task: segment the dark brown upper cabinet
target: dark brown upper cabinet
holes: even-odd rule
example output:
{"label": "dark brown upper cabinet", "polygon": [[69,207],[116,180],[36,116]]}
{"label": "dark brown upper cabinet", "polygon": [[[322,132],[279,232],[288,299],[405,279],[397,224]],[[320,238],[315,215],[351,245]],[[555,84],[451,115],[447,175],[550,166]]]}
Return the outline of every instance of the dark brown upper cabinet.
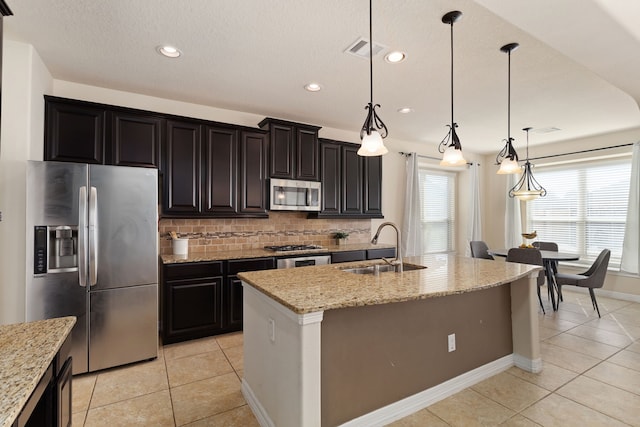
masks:
{"label": "dark brown upper cabinet", "polygon": [[313,217],[345,217],[368,218],[383,218],[382,209],[382,156],[370,157],[364,157],[356,155],[360,145],[325,139],[320,139],[320,166],[322,189],[321,212],[309,214]]}
{"label": "dark brown upper cabinet", "polygon": [[269,169],[269,176],[273,178],[294,179],[299,180],[316,181],[320,180],[318,151],[318,132],[320,127],[270,118],[266,118],[259,123],[259,127],[269,131],[269,152],[270,156]]}
{"label": "dark brown upper cabinet", "polygon": [[267,217],[266,178],[267,140],[265,131],[253,130],[231,125],[215,124],[211,122],[167,120],[167,134],[165,142],[162,213],[164,217]]}
{"label": "dark brown upper cabinet", "polygon": [[114,165],[158,168],[160,164],[160,148],[164,118],[150,112],[49,96],[45,96],[45,160]]}

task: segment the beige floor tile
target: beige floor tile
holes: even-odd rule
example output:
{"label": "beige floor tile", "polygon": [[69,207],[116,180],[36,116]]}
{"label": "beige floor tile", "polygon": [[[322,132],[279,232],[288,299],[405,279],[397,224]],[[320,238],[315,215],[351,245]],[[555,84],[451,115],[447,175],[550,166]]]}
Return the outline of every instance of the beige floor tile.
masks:
{"label": "beige floor tile", "polygon": [[539,317],[539,326],[557,330],[563,332],[571,329],[575,327],[579,326],[579,323],[572,322],[565,320],[556,317],[554,313],[548,311],[547,314]]}
{"label": "beige floor tile", "polygon": [[609,314],[605,317],[614,319],[618,322],[620,322],[623,326],[640,327],[640,320],[637,315],[633,314],[633,315],[619,311],[614,312]]}
{"label": "beige floor tile", "polygon": [[555,336],[546,340],[546,342],[561,347],[591,356],[603,360],[621,350],[620,348],[587,339],[567,332]]}
{"label": "beige floor tile", "polygon": [[217,350],[209,352],[181,358],[167,360],[166,365],[170,387],[174,387],[188,383],[224,374],[233,372],[233,368],[221,350]]}
{"label": "beige floor tile", "polygon": [[471,387],[475,391],[516,412],[520,411],[549,394],[549,391],[516,376],[503,372],[478,383]]}
{"label": "beige floor tile", "polygon": [[201,338],[203,339],[192,340],[164,346],[163,352],[165,360],[171,360],[183,357],[191,356],[221,349],[215,337]]}
{"label": "beige floor tile", "polygon": [[87,413],[87,411],[80,411],[82,412],[77,412],[72,414],[72,426],[75,427],[83,427]]}
{"label": "beige floor tile", "polygon": [[85,424],[86,427],[94,427],[103,426],[107,427],[132,426],[174,426],[174,420],[171,407],[170,395],[168,389],[158,392],[122,401],[94,409],[89,410],[87,416]]}
{"label": "beige floor tile", "polygon": [[428,409],[451,426],[478,426],[497,425],[505,421],[515,415],[515,412],[485,397],[473,390],[466,389],[454,395],[432,405]]}
{"label": "beige floor tile", "polygon": [[216,336],[216,339],[219,345],[222,349],[226,349],[232,347],[243,346],[243,335],[241,331],[232,333]]}
{"label": "beige floor tile", "polygon": [[[582,301],[578,302],[561,302],[559,312],[560,316],[565,312],[570,312],[575,313],[579,315],[578,319],[582,319],[585,321],[589,321],[590,318],[598,318],[597,313],[593,307],[590,300],[583,303]],[[600,306],[601,314],[605,313]]]}
{"label": "beige floor tile", "polygon": [[540,346],[543,363],[549,362],[562,368],[570,370],[579,373],[586,371],[600,362],[600,359],[557,346],[541,341]]}
{"label": "beige floor tile", "polygon": [[243,369],[243,346],[237,346],[235,347],[230,347],[222,350],[228,359],[232,366],[234,370],[238,371]]}
{"label": "beige floor tile", "polygon": [[626,348],[625,349],[625,350],[637,353],[640,353],[640,341],[636,341],[638,342],[635,342]]}
{"label": "beige floor tile", "polygon": [[168,389],[168,383],[164,360],[157,360],[150,362],[145,362],[121,368],[100,372],[98,375],[91,403],[91,409],[139,396],[159,391]]}
{"label": "beige floor tile", "polygon": [[242,406],[246,404],[240,389],[240,382],[234,372],[177,387],[171,389],[171,394],[176,424],[179,426],[212,416]]}
{"label": "beige floor tile", "polygon": [[632,339],[640,339],[640,326],[629,325],[629,324],[626,325],[618,321],[613,316],[608,316],[601,319],[595,319],[585,324],[587,326],[594,328],[616,333],[627,336]]}
{"label": "beige floor tile", "polygon": [[529,419],[519,414],[518,414],[499,425],[505,427],[537,427],[541,425]]}
{"label": "beige floor tile", "polygon": [[572,381],[559,389],[556,393],[609,416],[632,425],[640,426],[640,396],[634,394],[584,376],[581,376]]}
{"label": "beige floor tile", "polygon": [[559,334],[563,332],[556,329],[550,328],[543,326],[539,326],[539,339],[541,340],[545,340],[549,338]]}
{"label": "beige floor tile", "polygon": [[632,340],[627,336],[608,331],[590,327],[591,326],[582,325],[568,331],[567,333],[603,343],[621,348],[625,347],[632,343]]}
{"label": "beige floor tile", "polygon": [[640,372],[640,353],[638,353],[626,350],[624,350],[608,359],[609,362],[635,370]]}
{"label": "beige floor tile", "polygon": [[89,406],[96,382],[97,375],[93,374],[82,374],[84,375],[73,376],[72,381],[72,413],[87,411]]}
{"label": "beige floor tile", "polygon": [[534,373],[528,372],[516,367],[510,368],[507,372],[545,389],[550,391],[554,391],[574,378],[579,374],[577,373],[560,367],[546,361],[543,364],[542,372],[538,373]]}
{"label": "beige floor tile", "polygon": [[422,409],[406,417],[394,422],[387,425],[387,427],[422,427],[426,426],[433,427],[447,427],[450,425],[445,422],[439,418],[427,409]]}
{"label": "beige floor tile", "polygon": [[597,317],[597,312],[593,309],[592,309],[595,316],[588,312],[578,313],[573,311],[569,311],[564,309],[563,303],[561,303],[556,314],[558,318],[565,321],[569,321],[573,323],[579,324],[583,324]]}
{"label": "beige floor tile", "polygon": [[588,407],[580,404],[556,394],[552,394],[523,411],[522,415],[545,427],[618,427],[626,426],[626,424],[607,416]]}
{"label": "beige floor tile", "polygon": [[188,424],[187,427],[259,427],[259,423],[248,406],[246,405],[236,408],[229,411]]}
{"label": "beige floor tile", "polygon": [[612,363],[605,361],[585,373],[584,375],[604,383],[615,386],[624,390],[640,395],[640,372]]}

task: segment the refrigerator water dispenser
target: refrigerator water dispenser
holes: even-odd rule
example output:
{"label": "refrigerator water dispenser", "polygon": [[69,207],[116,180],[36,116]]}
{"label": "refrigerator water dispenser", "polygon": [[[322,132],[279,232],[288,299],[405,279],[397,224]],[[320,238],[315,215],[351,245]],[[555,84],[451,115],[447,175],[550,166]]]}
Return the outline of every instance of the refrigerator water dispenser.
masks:
{"label": "refrigerator water dispenser", "polygon": [[76,226],[34,226],[34,274],[59,273],[66,272],[77,271],[78,267],[77,244],[78,234]]}

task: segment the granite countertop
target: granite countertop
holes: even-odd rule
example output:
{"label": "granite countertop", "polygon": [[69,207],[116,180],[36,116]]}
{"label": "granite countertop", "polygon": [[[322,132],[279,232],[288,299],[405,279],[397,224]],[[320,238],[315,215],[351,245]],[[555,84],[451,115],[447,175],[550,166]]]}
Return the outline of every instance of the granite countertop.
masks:
{"label": "granite countertop", "polygon": [[380,264],[381,260],[375,260],[296,268],[292,270],[268,270],[238,273],[240,279],[296,313],[301,314],[350,307],[391,303],[464,293],[499,286],[526,276],[530,272],[542,269],[538,266],[503,262],[452,255],[441,254],[404,258],[405,263],[421,265],[428,268],[399,273],[391,272],[382,272],[379,276],[359,274],[340,271],[345,268]]}
{"label": "granite countertop", "polygon": [[76,321],[74,316],[32,322],[6,325],[0,325],[0,427],[12,425],[55,356],[70,333]]}
{"label": "granite countertop", "polygon": [[161,255],[162,264],[186,263],[191,262],[222,261],[236,259],[242,259],[257,258],[306,255],[321,254],[319,255],[328,254],[334,252],[353,251],[357,250],[378,249],[392,248],[396,245],[380,244],[375,245],[369,243],[355,244],[333,245],[324,246],[320,249],[280,252],[276,252],[260,248],[256,249],[250,249],[226,251],[196,252],[189,252],[188,255]]}

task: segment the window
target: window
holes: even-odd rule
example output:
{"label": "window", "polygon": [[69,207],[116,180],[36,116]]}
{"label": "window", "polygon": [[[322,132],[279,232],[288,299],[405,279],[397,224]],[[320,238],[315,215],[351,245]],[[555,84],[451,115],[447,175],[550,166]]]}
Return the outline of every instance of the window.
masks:
{"label": "window", "polygon": [[547,189],[547,196],[528,203],[527,210],[528,231],[537,231],[539,241],[552,241],[558,243],[560,251],[579,254],[581,264],[591,265],[601,250],[606,248],[611,250],[610,267],[619,268],[625,227],[631,168],[630,158],[603,160],[559,166],[540,167],[535,170],[535,178]]}
{"label": "window", "polygon": [[425,253],[449,252],[455,250],[455,191],[456,173],[442,171],[419,167],[419,184],[422,203],[421,210],[421,218],[424,249]]}

